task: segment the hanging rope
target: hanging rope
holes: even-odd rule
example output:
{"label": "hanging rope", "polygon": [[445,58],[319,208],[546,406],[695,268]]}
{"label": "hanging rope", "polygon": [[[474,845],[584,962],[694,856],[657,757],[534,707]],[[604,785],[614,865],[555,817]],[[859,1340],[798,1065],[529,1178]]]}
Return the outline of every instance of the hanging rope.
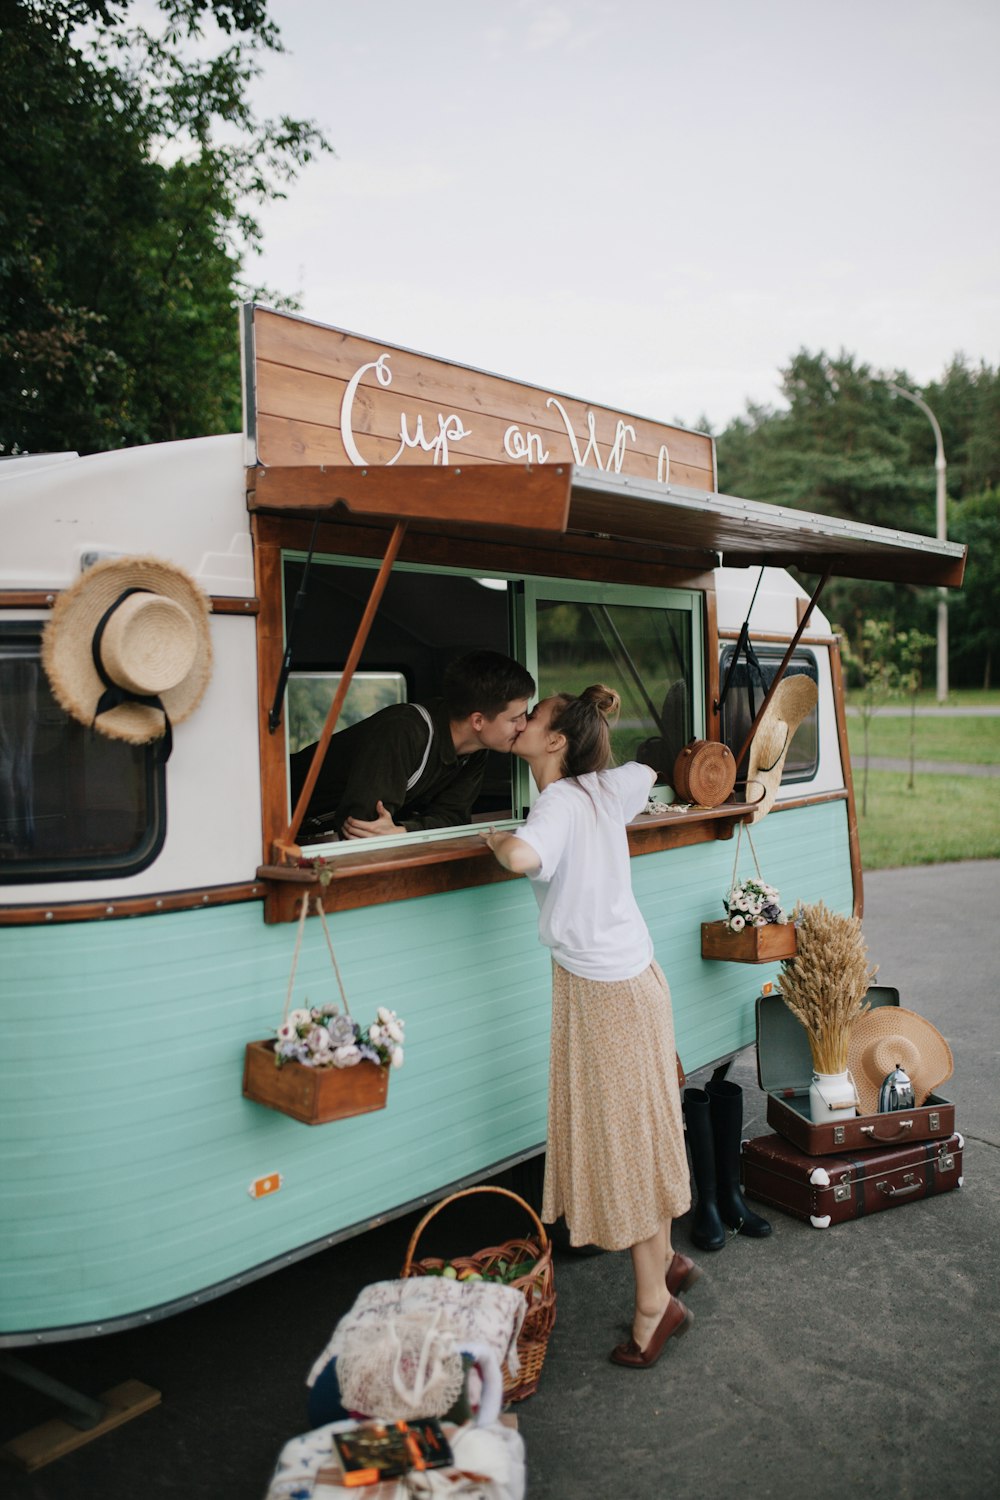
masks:
{"label": "hanging rope", "polygon": [[282,1019],[282,1026],[286,1022],[290,1006],[295,974],[302,943],[306,918],[308,910],[309,896],[305,893],[302,899],[302,904],[299,918],[288,986]]}
{"label": "hanging rope", "polygon": [[343,1003],[345,1014],[351,1017],[351,1013],[338,964],[333,947],[321,899],[318,895],[315,899],[315,908],[320,918],[336,977],[341,999]]}
{"label": "hanging rope", "polygon": [[[738,867],[741,839],[744,830],[742,822],[738,827],[737,832],[736,851],[730,889],[735,889],[737,882]],[[748,842],[753,858],[757,874],[762,884],[764,883],[749,827],[746,830]]]}
{"label": "hanging rope", "polygon": [[[310,898],[307,893],[303,895],[299,918],[288,986],[282,1019],[282,1024],[286,1023],[290,1006],[296,970],[301,950]],[[319,916],[332,962],[345,1014],[350,1017],[351,1013],[339,967],[333,947],[321,899],[317,896],[315,900],[315,910]]]}

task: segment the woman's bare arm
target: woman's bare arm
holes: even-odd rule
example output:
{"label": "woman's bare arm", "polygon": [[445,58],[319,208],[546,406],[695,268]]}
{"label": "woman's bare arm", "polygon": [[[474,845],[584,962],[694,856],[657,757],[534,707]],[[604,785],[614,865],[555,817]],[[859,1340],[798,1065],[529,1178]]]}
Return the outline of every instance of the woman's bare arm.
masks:
{"label": "woman's bare arm", "polygon": [[541,862],[536,852],[527,842],[508,832],[498,832],[491,828],[480,835],[488,845],[501,865],[512,873],[521,874],[535,873],[540,867]]}

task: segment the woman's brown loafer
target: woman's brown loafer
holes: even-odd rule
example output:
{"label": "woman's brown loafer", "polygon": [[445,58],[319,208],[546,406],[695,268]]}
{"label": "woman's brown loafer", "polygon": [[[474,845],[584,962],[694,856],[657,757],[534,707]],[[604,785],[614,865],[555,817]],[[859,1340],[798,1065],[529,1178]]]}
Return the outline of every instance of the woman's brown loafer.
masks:
{"label": "woman's brown loafer", "polygon": [[679,1293],[688,1289],[702,1276],[702,1270],[698,1265],[680,1252],[675,1252],[666,1273],[666,1286],[672,1297],[676,1297]]}
{"label": "woman's brown loafer", "polygon": [[617,1364],[634,1368],[649,1368],[658,1360],[668,1339],[674,1336],[683,1336],[694,1321],[692,1312],[672,1296],[666,1310],[645,1349],[640,1349],[633,1338],[619,1345],[612,1352],[609,1359]]}

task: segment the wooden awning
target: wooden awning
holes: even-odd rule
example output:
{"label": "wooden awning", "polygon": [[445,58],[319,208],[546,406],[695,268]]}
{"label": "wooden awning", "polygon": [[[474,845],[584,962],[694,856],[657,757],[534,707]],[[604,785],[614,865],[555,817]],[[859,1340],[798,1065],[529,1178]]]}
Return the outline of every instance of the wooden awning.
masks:
{"label": "wooden awning", "polygon": [[314,516],[328,512],[332,520],[343,506],[351,515],[442,527],[452,535],[524,531],[539,546],[558,546],[563,536],[583,534],[661,548],[705,570],[717,565],[795,567],[807,573],[926,585],[961,586],[967,549],[957,543],[728,496],[663,484],[651,479],[564,464],[526,466],[474,463],[462,466],[383,467],[319,466],[256,467],[247,470],[248,507],[253,511]]}

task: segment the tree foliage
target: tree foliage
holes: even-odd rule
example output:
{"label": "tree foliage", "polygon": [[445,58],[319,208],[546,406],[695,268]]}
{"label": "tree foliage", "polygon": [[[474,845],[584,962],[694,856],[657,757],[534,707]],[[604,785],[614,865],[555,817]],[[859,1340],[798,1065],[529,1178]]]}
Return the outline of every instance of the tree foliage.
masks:
{"label": "tree foliage", "polygon": [[1000,652],[1000,488],[994,488],[970,497],[954,508],[951,524],[953,537],[966,543],[969,553],[963,589],[949,606],[949,653],[966,680],[988,688],[992,685],[994,663]]}
{"label": "tree foliage", "polygon": [[276,196],[326,142],[311,121],[258,121],[248,102],[248,86],[260,70],[260,55],[282,46],[263,0],[158,0],[160,27],[129,25],[131,0],[6,0],[0,34],[0,60],[6,85],[0,95],[0,154],[5,190],[0,201],[0,451],[95,450],[236,429],[241,418],[236,306],[243,295],[268,293],[243,285],[244,261],[260,241],[255,207]]}
{"label": "tree foliage", "polygon": [[[717,437],[720,488],[727,492],[879,526],[933,535],[936,528],[935,436],[923,411],[890,391],[893,384],[920,394],[936,415],[942,430],[947,466],[949,537],[969,542],[970,558],[965,590],[949,598],[957,628],[951,632],[950,655],[965,680],[980,673],[995,643],[996,588],[996,488],[1000,471],[1000,371],[956,357],[940,380],[920,389],[904,371],[876,371],[843,351],[837,357],[800,350],[781,374],[785,407],[750,406]],[[878,619],[901,631],[933,629],[935,590],[833,579],[824,596],[824,609],[844,623],[860,656],[865,620]]]}

